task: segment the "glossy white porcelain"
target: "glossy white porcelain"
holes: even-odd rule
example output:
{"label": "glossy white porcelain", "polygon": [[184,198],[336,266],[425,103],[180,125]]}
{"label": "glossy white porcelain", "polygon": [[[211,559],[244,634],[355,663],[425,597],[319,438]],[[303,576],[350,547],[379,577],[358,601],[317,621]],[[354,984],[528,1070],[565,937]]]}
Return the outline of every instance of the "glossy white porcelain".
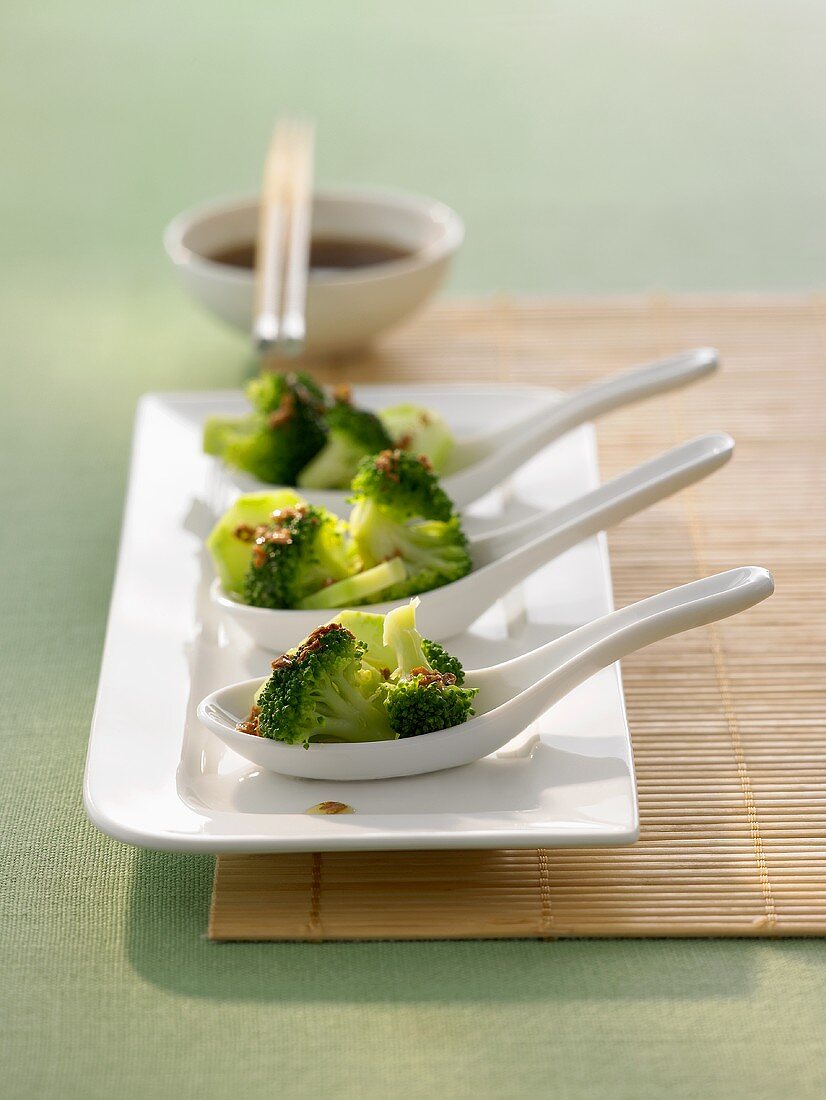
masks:
{"label": "glossy white porcelain", "polygon": [[[729,459],[735,446],[731,437],[723,433],[711,433],[667,452],[615,478],[554,511],[539,514],[469,538],[474,571],[457,581],[421,595],[417,618],[422,634],[437,641],[465,631],[487,608],[533,572],[584,539],[593,536],[712,473]],[[214,602],[257,645],[281,653],[336,615],[334,610],[276,610],[250,606],[225,593],[217,578],[209,591]],[[384,614],[401,601],[365,605],[363,609]]]}
{"label": "glossy white porcelain", "polygon": [[[464,227],[456,212],[432,199],[389,190],[342,187],[317,190],[313,199],[312,222],[314,235],[382,241],[410,251],[408,256],[388,263],[347,271],[310,273],[307,294],[307,351],[311,353],[339,353],[364,347],[380,333],[408,317],[434,293],[445,276],[450,260],[463,241]],[[254,273],[211,261],[209,255],[257,237],[258,197],[210,202],[176,216],[164,232],[164,247],[184,288],[203,306],[232,325],[248,332],[252,318]]]}
{"label": "glossy white porcelain", "polygon": [[376,780],[421,774],[471,763],[500,749],[579,684],[599,670],[630,653],[669,636],[731,616],[767,598],[774,591],[771,575],[763,568],[743,567],[692,582],[623,608],[510,661],[466,673],[466,686],[480,688],[475,704],[476,716],[457,727],[398,740],[345,744],[312,744],[307,748],[237,731],[236,727],[247,715],[262,681],[260,677],[219,689],[200,702],[197,712],[199,719],[235,752],[254,763],[280,773],[310,779],[341,780]]}
{"label": "glossy white porcelain", "polygon": [[[628,844],[636,838],[638,826],[634,773],[617,664],[598,672],[496,753],[469,765],[433,774],[365,783],[296,779],[268,771],[234,753],[196,719],[196,703],[222,685],[266,674],[271,659],[218,615],[207,594],[212,573],[202,541],[233,492],[220,469],[200,451],[201,428],[206,415],[236,415],[245,405],[238,392],[146,396],[139,406],[122,538],[87,762],[84,798],[92,822],[117,839],[154,848],[198,852],[460,847],[531,847]],[[606,541],[600,536],[586,540],[532,575],[450,643],[467,668],[480,668],[529,651],[612,609]],[[560,507],[598,485],[593,432],[585,426],[570,433],[520,469],[513,482],[474,504],[466,517],[474,532],[499,526],[518,517]],[[537,387],[481,386],[357,387],[357,399],[372,408],[410,398],[447,416],[461,438],[470,438],[479,422],[516,422],[541,405],[550,409],[559,396]],[[327,800],[348,803],[356,812],[328,817],[307,813],[316,803]]]}

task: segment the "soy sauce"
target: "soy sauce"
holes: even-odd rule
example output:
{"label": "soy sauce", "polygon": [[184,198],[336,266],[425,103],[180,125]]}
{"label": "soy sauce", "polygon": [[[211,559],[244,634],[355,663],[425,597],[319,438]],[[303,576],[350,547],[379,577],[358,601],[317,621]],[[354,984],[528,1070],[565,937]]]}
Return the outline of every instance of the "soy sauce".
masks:
{"label": "soy sauce", "polygon": [[[312,239],[310,253],[310,271],[329,273],[354,270],[400,260],[409,256],[410,251],[397,245],[382,241],[354,238],[318,237]],[[256,249],[254,241],[240,243],[209,254],[207,258],[216,263],[244,269],[254,269]]]}

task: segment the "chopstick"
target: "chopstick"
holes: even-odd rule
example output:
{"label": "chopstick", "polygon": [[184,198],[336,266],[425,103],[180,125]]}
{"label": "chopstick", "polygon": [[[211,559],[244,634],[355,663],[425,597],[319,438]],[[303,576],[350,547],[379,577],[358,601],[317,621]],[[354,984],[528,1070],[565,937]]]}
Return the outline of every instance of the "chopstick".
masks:
{"label": "chopstick", "polygon": [[286,184],[287,152],[289,145],[289,125],[281,120],[276,126],[271,139],[265,166],[260,205],[256,257],[253,336],[260,351],[265,351],[274,345],[279,336],[283,259],[287,228],[287,209],[284,201]]}
{"label": "chopstick", "polygon": [[294,124],[292,159],[291,217],[282,321],[282,337],[286,350],[296,352],[303,346],[306,335],[306,295],[310,254],[314,137],[312,124],[298,122]]}
{"label": "chopstick", "polygon": [[314,133],[311,123],[293,119],[282,119],[277,123],[270,144],[264,173],[258,229],[255,306],[253,336],[260,352],[298,353],[303,346],[306,335],[306,296],[310,246]]}

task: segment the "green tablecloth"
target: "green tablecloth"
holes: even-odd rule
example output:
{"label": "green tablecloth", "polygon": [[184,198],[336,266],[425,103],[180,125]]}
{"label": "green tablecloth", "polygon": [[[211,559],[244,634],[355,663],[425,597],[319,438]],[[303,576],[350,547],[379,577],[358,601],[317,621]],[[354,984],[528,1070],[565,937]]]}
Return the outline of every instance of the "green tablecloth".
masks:
{"label": "green tablecloth", "polygon": [[442,196],[466,214],[470,236],[453,280],[453,290],[784,289],[823,284],[826,243],[824,115],[826,10],[813,2],[611,0],[592,6],[568,2],[279,3],[6,2],[0,15],[2,146],[0,181],[3,504],[2,664],[3,698],[0,1095],[25,1098],[238,1097],[758,1097],[823,1095],[824,951],[820,942],[632,942],[210,946],[203,939],[212,860],[132,851],[95,833],[80,808],[81,776],[113,569],[134,402],[145,389],[234,385],[247,365],[245,344],[191,308],[173,285],[159,249],[159,228],[176,209],[208,195],[253,187],[273,114],[295,105],[319,117],[321,178],[405,186]]}

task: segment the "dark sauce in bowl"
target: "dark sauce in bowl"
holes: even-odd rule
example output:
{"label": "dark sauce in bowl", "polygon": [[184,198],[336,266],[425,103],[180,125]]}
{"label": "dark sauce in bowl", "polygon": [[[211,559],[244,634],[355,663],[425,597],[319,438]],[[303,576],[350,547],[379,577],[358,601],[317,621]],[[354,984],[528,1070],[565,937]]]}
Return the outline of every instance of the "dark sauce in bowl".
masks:
{"label": "dark sauce in bowl", "polygon": [[[413,254],[410,250],[387,242],[355,238],[316,237],[311,240],[310,259],[310,270],[314,273],[336,273],[376,266],[404,259]],[[251,271],[255,267],[256,246],[253,241],[247,241],[210,253],[206,258],[215,263]]]}

